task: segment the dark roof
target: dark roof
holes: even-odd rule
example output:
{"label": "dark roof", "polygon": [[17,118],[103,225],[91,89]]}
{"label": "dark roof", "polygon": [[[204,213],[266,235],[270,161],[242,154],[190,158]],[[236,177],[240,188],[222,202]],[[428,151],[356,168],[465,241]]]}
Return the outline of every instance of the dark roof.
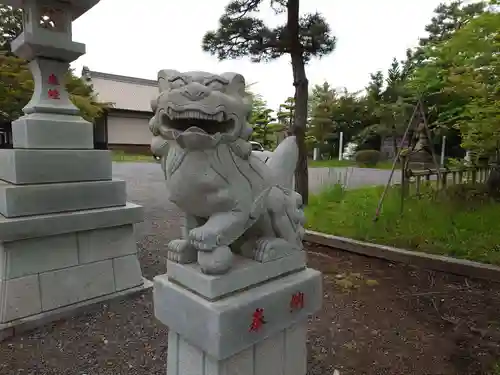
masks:
{"label": "dark roof", "polygon": [[129,83],[136,84],[152,86],[157,87],[158,83],[156,80],[134,77],[113,74],[95,71],[91,71],[88,67],[84,66],[82,69],[81,77],[85,79],[98,78],[107,79],[119,82]]}

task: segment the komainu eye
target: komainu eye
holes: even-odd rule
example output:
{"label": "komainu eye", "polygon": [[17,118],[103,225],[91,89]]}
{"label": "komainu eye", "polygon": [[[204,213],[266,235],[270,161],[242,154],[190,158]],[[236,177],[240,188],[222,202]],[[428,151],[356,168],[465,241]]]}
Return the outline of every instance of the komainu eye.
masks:
{"label": "komainu eye", "polygon": [[181,78],[176,78],[178,79],[175,79],[170,82],[170,86],[172,89],[176,89],[185,86],[187,84],[185,80]]}
{"label": "komainu eye", "polygon": [[205,87],[206,86],[212,89],[212,90],[216,90],[220,91],[222,90],[224,86],[223,85],[220,81],[216,80],[212,80],[205,83]]}

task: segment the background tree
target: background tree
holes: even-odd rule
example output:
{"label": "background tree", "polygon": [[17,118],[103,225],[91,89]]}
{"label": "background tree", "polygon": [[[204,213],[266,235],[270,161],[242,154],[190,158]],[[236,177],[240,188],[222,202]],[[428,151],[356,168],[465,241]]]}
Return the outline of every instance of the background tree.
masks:
{"label": "background tree", "polygon": [[261,94],[258,94],[253,92],[248,88],[246,89],[247,93],[251,98],[252,105],[252,109],[249,117],[250,119],[254,118],[260,113],[266,110],[268,107],[267,103]]}
{"label": "background tree", "polygon": [[278,122],[285,127],[290,132],[293,127],[295,116],[294,117],[295,110],[295,97],[289,97],[283,102],[285,103],[280,104],[276,114]]}
{"label": "background tree", "polygon": [[253,62],[276,59],[286,54],[290,55],[292,64],[295,105],[294,117],[292,132],[296,137],[299,150],[299,158],[295,180],[297,191],[302,194],[304,201],[307,205],[308,197],[307,149],[305,142],[308,107],[308,82],[305,71],[305,64],[314,56],[321,57],[333,51],[335,46],[335,39],[331,34],[329,26],[319,13],[308,14],[300,17],[299,0],[270,0],[269,5],[278,13],[286,13],[287,17],[286,24],[275,27],[268,27],[256,14],[264,4],[264,0],[233,0],[226,6],[225,11],[219,20],[219,28],[215,31],[206,32],[201,45],[204,50],[216,56],[221,60],[249,56]]}
{"label": "background tree", "polygon": [[431,48],[424,50],[429,60],[420,66],[415,72],[409,86],[416,91],[427,97],[434,105],[433,124],[438,127],[456,129],[460,132],[462,140],[462,146],[479,154],[490,154],[496,150],[500,141],[500,13],[495,10],[488,10],[471,20],[445,41],[435,44]]}
{"label": "background tree", "polygon": [[326,146],[330,149],[328,142],[332,137],[336,131],[336,125],[332,118],[333,112],[333,108],[335,104],[335,91],[330,86],[328,82],[324,82],[323,85],[316,85],[312,91],[310,103],[310,122],[307,134],[314,137],[316,147],[318,147],[320,151],[320,157],[326,150]]}
{"label": "background tree", "polygon": [[11,49],[10,42],[18,36],[22,31],[22,25],[23,13],[22,9],[13,9],[12,7],[4,5],[0,5],[0,51],[5,53],[10,54]]}
{"label": "background tree", "polygon": [[370,74],[370,80],[365,89],[365,94],[363,98],[363,102],[365,111],[365,115],[362,128],[356,136],[356,142],[360,145],[359,149],[380,149],[382,136],[380,126],[381,121],[380,114],[380,106],[383,98],[384,76],[382,71],[377,71],[377,72]]}
{"label": "background tree", "polygon": [[252,125],[253,123],[254,132],[252,135],[252,139],[261,143],[265,149],[269,150],[273,150],[277,145],[278,140],[277,133],[283,130],[284,126],[277,122],[272,109],[267,108],[261,112],[256,114],[256,115],[251,121]]}
{"label": "background tree", "polygon": [[488,1],[482,1],[468,2],[461,0],[457,0],[450,3],[441,3],[434,11],[435,15],[432,18],[430,23],[425,26],[425,31],[429,34],[425,37],[421,37],[419,41],[419,46],[408,56],[413,65],[419,65],[424,62],[427,58],[426,48],[430,47],[450,39],[454,32],[467,24],[471,19],[484,12],[488,4]]}
{"label": "background tree", "polygon": [[362,129],[367,126],[370,113],[368,114],[364,98],[357,92],[350,92],[345,88],[342,90],[338,90],[337,93],[333,108],[332,117],[336,125],[337,134],[343,132],[344,145],[351,141],[354,136]]}
{"label": "background tree", "polygon": [[323,85],[316,85],[311,92],[310,109],[310,121],[307,134],[314,137],[316,145],[321,144],[320,148],[323,154],[328,153],[330,158],[336,157],[339,152],[339,145],[340,133],[343,132],[343,144],[350,143],[363,129],[372,125],[372,121],[373,114],[367,104],[366,96],[362,96],[360,92],[349,92],[346,88],[334,90],[328,82],[324,82]]}
{"label": "background tree", "polygon": [[[447,135],[447,142],[448,150],[457,148],[460,142],[460,133],[453,126],[439,126],[435,119],[443,110],[442,104],[448,102],[453,93],[444,93],[435,78],[437,71],[432,72],[427,68],[428,76],[424,78],[420,74],[419,84],[414,83],[416,71],[436,60],[436,57],[431,55],[437,46],[450,40],[456,31],[466,26],[470,21],[484,12],[487,4],[483,2],[478,2],[465,4],[461,1],[453,1],[452,3],[440,4],[435,10],[435,15],[425,27],[426,37],[421,38],[417,47],[406,51],[406,58],[402,61],[393,60],[391,65],[386,73],[379,71],[371,75],[371,79],[366,89],[364,100],[366,111],[361,123],[362,131],[358,133],[357,138],[361,149],[366,148],[379,149],[385,137],[391,137],[393,152],[397,152],[397,139],[402,136],[407,125],[408,118],[417,100],[422,99],[434,138],[434,143],[439,143],[442,135]],[[465,104],[456,101],[450,108],[455,108]],[[424,88],[423,81],[429,86]],[[445,61],[437,59],[441,64]]]}
{"label": "background tree", "polygon": [[264,148],[273,150],[276,147],[277,139],[276,133],[282,130],[283,126],[275,121],[276,119],[274,115],[274,111],[268,107],[267,103],[260,94],[249,93],[252,97],[252,111],[248,122],[252,125],[253,131],[251,139],[262,144]]}
{"label": "background tree", "polygon": [[447,135],[453,156],[463,155],[463,148],[482,154],[492,153],[496,146],[496,136],[494,130],[498,123],[495,117],[498,90],[495,86],[498,81],[498,56],[500,52],[498,43],[499,17],[498,9],[489,7],[495,2],[481,2],[463,6],[462,2],[454,2],[449,7],[442,5],[436,9],[437,15],[432,21],[443,20],[448,13],[456,15],[446,18],[452,20],[439,27],[435,25],[435,30],[443,30],[434,37],[430,37],[418,48],[420,55],[425,57],[416,65],[406,84],[407,88],[412,91],[415,97],[421,97],[428,109],[427,113],[431,129],[436,133]]}
{"label": "background tree", "polygon": [[[10,42],[22,32],[22,10],[12,10],[12,7],[0,5],[0,122],[10,122],[23,115],[22,109],[29,101],[32,95],[34,86],[31,73],[28,68],[25,60],[13,56],[10,52]],[[102,112],[104,108],[111,106],[111,103],[99,103],[96,97],[92,87],[79,78],[74,75],[73,71],[69,70],[65,78],[65,84],[71,99],[75,106],[79,108],[83,117],[87,120],[92,122]]]}

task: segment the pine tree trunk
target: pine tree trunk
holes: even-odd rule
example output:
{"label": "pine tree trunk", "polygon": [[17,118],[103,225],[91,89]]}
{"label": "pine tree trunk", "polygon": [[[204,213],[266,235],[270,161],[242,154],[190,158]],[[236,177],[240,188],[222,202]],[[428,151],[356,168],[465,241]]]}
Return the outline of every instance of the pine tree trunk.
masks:
{"label": "pine tree trunk", "polygon": [[308,82],[305,71],[305,65],[303,57],[303,53],[299,38],[299,0],[289,0],[287,4],[287,29],[290,40],[290,51],[294,81],[295,93],[295,102],[294,121],[292,127],[292,134],[295,135],[299,153],[295,177],[296,191],[302,195],[304,204],[308,203],[308,179],[307,150],[305,142],[305,138],[308,109]]}

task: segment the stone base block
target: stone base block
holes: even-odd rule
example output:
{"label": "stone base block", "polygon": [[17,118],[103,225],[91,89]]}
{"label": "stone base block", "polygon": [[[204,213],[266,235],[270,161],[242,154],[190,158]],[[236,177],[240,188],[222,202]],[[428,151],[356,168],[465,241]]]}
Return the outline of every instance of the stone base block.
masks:
{"label": "stone base block", "polygon": [[27,149],[94,149],[93,134],[93,125],[76,115],[48,114],[44,113],[33,113],[22,117],[12,122],[12,127],[13,147]]}
{"label": "stone base block", "polygon": [[126,188],[125,181],[119,180],[114,180],[110,181],[97,181],[62,183],[31,185],[15,185],[4,182],[0,182],[0,214],[8,218],[64,212],[118,206],[122,206],[126,204]]}
{"label": "stone base block", "polygon": [[23,277],[53,270],[67,268],[79,265],[79,260],[77,236],[74,232],[70,234],[65,234],[0,243],[0,251],[3,255],[3,266],[0,271],[0,279],[17,279]]}
{"label": "stone base block", "polygon": [[306,268],[306,255],[305,251],[298,251],[288,256],[264,263],[257,262],[253,260],[239,256],[234,257],[233,267],[228,274],[220,275],[209,275],[202,273],[198,264],[183,264],[167,261],[167,274],[169,279],[177,283],[209,300],[215,300],[242,289],[247,288],[274,278],[302,269]]}
{"label": "stone base block", "polygon": [[[135,258],[137,250],[132,223],[119,226],[82,231],[14,241],[0,242],[1,263],[0,268],[0,279],[12,279],[59,269],[69,269],[80,264],[93,263],[105,260],[114,259],[124,262],[129,255]],[[124,263],[120,268],[129,268],[129,271],[133,271],[131,267]],[[138,273],[134,271],[131,275]]]}
{"label": "stone base block", "polygon": [[[321,307],[322,297],[322,278],[320,272],[310,269],[306,269],[265,283],[216,301],[208,301],[170,280],[167,275],[157,276],[154,281],[154,296],[155,316],[168,327],[171,335],[176,334],[192,347],[196,347],[205,356],[221,361],[243,354],[247,349],[255,347],[248,352],[253,353],[256,348],[271,338],[296,325],[305,322],[310,314],[314,313]],[[189,366],[187,357],[182,357],[170,359],[178,362],[178,366]],[[189,367],[182,367],[172,374],[199,374],[188,371]],[[267,366],[265,371],[251,373],[260,375],[278,373],[270,370]],[[254,357],[253,361],[262,361]],[[305,375],[304,371],[299,375]]]}
{"label": "stone base block", "polygon": [[307,358],[306,337],[307,331],[306,322],[299,322],[274,334],[260,342],[226,359],[218,360],[186,341],[178,334],[170,330],[168,334],[168,356],[167,375],[183,374],[198,375],[299,375],[305,375],[307,371]]}
{"label": "stone base block", "polygon": [[141,206],[132,203],[128,203],[124,206],[96,209],[62,213],[41,215],[13,218],[6,218],[0,215],[0,242],[6,242],[57,235],[62,234],[94,230],[95,229],[114,227],[141,222],[144,220],[144,212]]}
{"label": "stone base block", "polygon": [[76,233],[78,253],[78,259],[80,264],[89,263],[135,254],[137,250],[133,224],[127,224],[116,227],[102,228],[78,232]]}
{"label": "stone base block", "polygon": [[15,184],[37,184],[65,182],[95,181],[112,179],[112,162],[111,153],[106,150],[41,150],[19,149],[2,149],[0,152],[0,179]]}
{"label": "stone base block", "polygon": [[118,227],[102,228],[86,231],[0,243],[0,323],[6,323],[108,295],[124,290],[138,287],[143,281],[140,267],[137,257],[137,252],[132,223]]}
{"label": "stone base block", "polygon": [[49,311],[40,313],[6,323],[0,323],[0,342],[17,334],[32,330],[49,323],[76,315],[81,313],[90,307],[112,299],[115,299],[131,295],[142,292],[152,287],[153,283],[146,279],[143,279],[143,281],[139,286],[118,291],[110,295],[106,295]]}

